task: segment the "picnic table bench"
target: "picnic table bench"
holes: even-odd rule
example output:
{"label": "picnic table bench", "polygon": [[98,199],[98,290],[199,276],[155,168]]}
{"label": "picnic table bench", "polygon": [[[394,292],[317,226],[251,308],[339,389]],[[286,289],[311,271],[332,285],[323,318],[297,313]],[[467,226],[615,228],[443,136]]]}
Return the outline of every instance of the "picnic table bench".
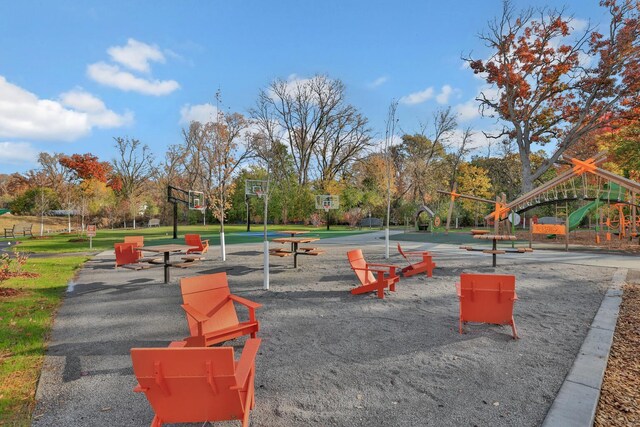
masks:
{"label": "picnic table bench", "polygon": [[10,228],[4,228],[4,238],[15,238],[19,235],[24,236],[33,236],[32,231],[33,224],[23,223],[16,223]]}
{"label": "picnic table bench", "polygon": [[505,248],[497,249],[497,241],[515,241],[517,236],[511,235],[495,235],[482,233],[480,234],[475,234],[473,239],[492,240],[492,249],[479,248],[475,248],[471,246],[460,246],[460,248],[469,251],[480,251],[492,255],[492,264],[495,268],[497,264],[497,255],[500,255],[508,253],[523,253],[532,251],[527,248],[513,248],[509,249]]}
{"label": "picnic table bench", "polygon": [[275,256],[284,257],[293,255],[294,259],[294,268],[297,268],[297,256],[301,255],[316,256],[325,252],[314,247],[299,247],[299,244],[309,243],[320,240],[319,238],[297,237],[291,237],[289,238],[276,238],[272,239],[273,242],[282,243],[282,244],[289,243],[291,244],[291,249],[287,250],[282,248],[270,249],[270,254]]}

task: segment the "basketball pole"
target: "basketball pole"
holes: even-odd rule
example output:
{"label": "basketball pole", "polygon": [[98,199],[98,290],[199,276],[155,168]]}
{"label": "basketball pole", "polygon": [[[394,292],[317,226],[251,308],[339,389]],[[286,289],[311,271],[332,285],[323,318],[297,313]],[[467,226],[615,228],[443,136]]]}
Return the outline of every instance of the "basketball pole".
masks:
{"label": "basketball pole", "polygon": [[266,190],[263,194],[264,200],[264,223],[263,227],[264,241],[264,273],[263,290],[269,290],[269,245],[267,229],[268,200],[269,188],[269,169],[267,165],[267,186]]}

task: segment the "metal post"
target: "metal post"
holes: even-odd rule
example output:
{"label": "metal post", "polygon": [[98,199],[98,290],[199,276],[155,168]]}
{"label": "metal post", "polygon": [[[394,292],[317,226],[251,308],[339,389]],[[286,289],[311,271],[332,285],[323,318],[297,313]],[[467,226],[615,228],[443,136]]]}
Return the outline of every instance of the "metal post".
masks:
{"label": "metal post", "polygon": [[247,211],[247,232],[250,232],[250,204],[249,202],[250,200],[248,195],[245,195],[245,200]]}
{"label": "metal post", "polygon": [[178,209],[177,202],[173,202],[173,239],[177,239],[177,232],[178,214]]}
{"label": "metal post", "polygon": [[496,267],[497,263],[497,253],[496,255],[497,247],[497,240],[498,239],[494,238],[492,247],[493,251],[492,255],[493,261],[493,267]]}

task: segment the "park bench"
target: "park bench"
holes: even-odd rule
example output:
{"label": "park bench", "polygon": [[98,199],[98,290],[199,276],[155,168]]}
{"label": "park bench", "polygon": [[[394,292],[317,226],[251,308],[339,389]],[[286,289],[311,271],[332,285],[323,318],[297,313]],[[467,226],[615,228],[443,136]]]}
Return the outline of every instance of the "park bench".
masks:
{"label": "park bench", "polygon": [[148,223],[148,227],[159,227],[160,225],[160,219],[150,219]]}
{"label": "park bench", "polygon": [[250,411],[255,405],[255,361],[261,341],[258,337],[246,341],[239,360],[234,359],[234,347],[221,347],[207,348],[185,346],[185,342],[175,342],[166,348],[131,348],[131,356],[134,373],[139,382],[132,391],[144,393],[154,412],[154,417],[151,423],[151,427],[160,427],[164,424],[185,423],[197,423],[201,425],[216,421],[233,420],[241,421],[243,427],[248,427]]}
{"label": "park bench", "polygon": [[10,228],[4,228],[4,238],[15,238],[18,236],[33,236],[32,231],[32,225],[25,223],[16,223]]}
{"label": "park bench", "polygon": [[469,274],[463,273],[460,277],[460,282],[455,284],[460,303],[459,332],[463,334],[462,323],[477,322],[511,326],[514,340],[518,338],[517,332],[513,316],[513,307],[517,297],[515,290],[515,275]]}
{"label": "park bench", "polygon": [[[416,251],[404,252],[399,243],[397,245],[398,252],[410,265],[401,269],[405,277],[407,277],[424,272],[428,277],[432,277],[434,268],[436,267],[436,264],[432,262],[432,255],[427,251]],[[408,257],[414,257],[421,258],[423,260],[412,264]]]}
{"label": "park bench", "polygon": [[[256,319],[254,311],[262,305],[230,293],[226,273],[222,272],[213,274],[203,275],[181,279],[180,284],[183,301],[182,307],[186,313],[190,334],[185,340],[189,346],[209,346],[249,334],[254,338],[259,329],[259,323]],[[248,310],[249,320],[244,322],[239,322],[234,302],[245,306]]]}
{"label": "park bench", "polygon": [[355,273],[361,285],[350,291],[353,295],[376,291],[378,298],[384,299],[384,290],[388,287],[390,291],[395,291],[395,285],[400,280],[396,273],[397,266],[393,265],[368,263],[365,261],[361,250],[358,249],[347,252],[348,259],[352,269]]}
{"label": "park bench", "polygon": [[289,256],[293,255],[293,252],[280,248],[272,248],[274,249],[269,249],[269,253],[272,255],[278,256],[281,257]]}

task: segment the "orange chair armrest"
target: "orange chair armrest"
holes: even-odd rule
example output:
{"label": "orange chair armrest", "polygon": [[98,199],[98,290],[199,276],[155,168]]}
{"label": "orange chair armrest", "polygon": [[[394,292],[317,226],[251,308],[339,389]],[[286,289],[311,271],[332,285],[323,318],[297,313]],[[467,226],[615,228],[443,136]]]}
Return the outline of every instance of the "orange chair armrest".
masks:
{"label": "orange chair armrest", "polygon": [[263,305],[255,302],[233,294],[230,294],[229,297],[232,300],[247,307],[252,309],[256,309],[262,306]]}
{"label": "orange chair armrest", "polygon": [[513,300],[516,301],[518,300],[518,297],[516,293],[515,292],[514,290],[514,296]]}
{"label": "orange chair armrest", "polygon": [[194,319],[199,323],[205,322],[209,319],[206,315],[202,313],[192,306],[188,304],[181,304],[181,306],[187,314],[187,315],[192,317]]}
{"label": "orange chair armrest", "polygon": [[399,268],[398,266],[389,264],[373,263],[367,263],[367,266],[385,267],[390,268]]}
{"label": "orange chair armrest", "polygon": [[375,269],[366,268],[354,267],[350,267],[354,270],[369,271],[375,273],[385,273],[389,270]]}
{"label": "orange chair armrest", "polygon": [[417,257],[417,256],[421,257],[425,255],[430,255],[432,254],[428,251],[423,251],[419,252],[405,252],[405,255]]}
{"label": "orange chair armrest", "polygon": [[244,389],[244,387],[251,371],[255,365],[255,359],[262,340],[259,338],[249,338],[246,342],[239,361],[237,365],[235,376],[236,380],[236,386],[231,389]]}

